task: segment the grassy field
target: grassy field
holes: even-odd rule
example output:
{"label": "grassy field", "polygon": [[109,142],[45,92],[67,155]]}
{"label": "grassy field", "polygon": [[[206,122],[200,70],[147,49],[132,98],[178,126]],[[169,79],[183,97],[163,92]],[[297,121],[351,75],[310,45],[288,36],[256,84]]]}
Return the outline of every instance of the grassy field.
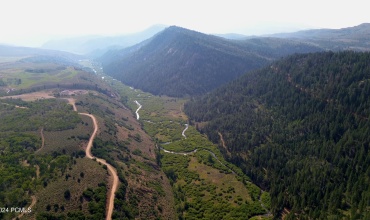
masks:
{"label": "grassy field", "polygon": [[[123,85],[117,81],[106,77],[111,86],[115,87],[121,96],[121,99],[134,113],[138,107],[135,100],[143,106],[138,112],[140,116],[140,122],[145,131],[152,137],[155,142],[167,150],[175,152],[189,152],[197,149],[197,152],[187,156],[176,154],[166,153],[162,151],[158,152],[157,159],[159,156],[162,169],[170,180],[175,195],[177,215],[179,219],[244,219],[254,216],[263,219],[269,219],[269,216],[264,216],[267,212],[261,202],[261,190],[256,186],[248,181],[251,180],[236,166],[225,161],[216,145],[210,142],[206,136],[199,133],[192,125],[185,131],[186,139],[182,134],[188,119],[181,109],[187,100],[185,99],[153,96],[153,95]],[[263,193],[264,201],[269,201],[269,193]],[[131,172],[135,173],[136,169]]]}
{"label": "grassy field", "polygon": [[72,66],[68,64],[63,64],[53,61],[53,59],[49,60],[42,60],[15,62],[18,60],[11,58],[1,57],[0,60],[4,61],[2,64],[0,61],[0,96],[6,96],[10,95],[28,93],[52,88],[58,90],[58,93],[64,89],[88,89],[109,94],[110,92],[110,87],[97,75],[86,71],[78,66]]}
{"label": "grassy field", "polygon": [[64,82],[68,81],[73,82],[73,80],[77,78],[79,71],[72,67],[64,67],[60,65],[54,64],[40,64],[30,63],[16,68],[4,69],[0,70],[0,75],[2,76],[2,80],[10,87],[17,89],[23,89],[28,88],[32,86],[39,85],[44,85],[42,84],[53,82],[53,83]]}

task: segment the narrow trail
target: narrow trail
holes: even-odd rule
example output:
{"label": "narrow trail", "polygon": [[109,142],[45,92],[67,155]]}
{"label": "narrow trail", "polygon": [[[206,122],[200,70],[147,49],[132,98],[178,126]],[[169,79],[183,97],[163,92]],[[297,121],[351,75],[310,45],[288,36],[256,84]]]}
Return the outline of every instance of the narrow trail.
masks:
{"label": "narrow trail", "polygon": [[[87,116],[91,118],[93,122],[94,126],[94,130],[91,136],[90,137],[88,144],[86,148],[86,157],[90,159],[96,159],[96,161],[102,163],[100,164],[106,165],[108,170],[110,174],[113,178],[113,182],[112,187],[110,193],[108,197],[107,205],[106,220],[111,220],[112,218],[113,210],[114,206],[115,192],[117,191],[119,180],[117,173],[114,167],[108,163],[103,159],[94,157],[91,152],[91,149],[93,145],[93,142],[96,136],[98,129],[98,124],[96,119],[94,115],[86,113],[78,113],[78,114]],[[73,110],[77,112],[77,110],[74,99],[68,99],[69,103],[73,106]]]}
{"label": "narrow trail", "polygon": [[219,136],[223,147],[227,150],[227,148],[225,142],[223,138],[223,136],[219,131],[218,134]]}
{"label": "narrow trail", "polygon": [[34,152],[36,153],[40,151],[40,150],[44,148],[45,143],[45,139],[43,131],[43,128],[41,128],[40,131],[41,138],[42,140],[42,144],[40,148],[36,151]]}
{"label": "narrow trail", "polygon": [[142,106],[137,100],[133,101],[138,105],[138,108],[135,113],[136,113],[137,120],[139,120],[139,116],[140,117],[138,113],[138,112],[142,107]]}
{"label": "narrow trail", "polygon": [[187,138],[185,134],[185,131],[188,129],[189,125],[187,124],[185,124],[186,127],[185,128],[182,132],[182,136],[186,139]]}
{"label": "narrow trail", "polygon": [[36,197],[34,196],[35,195],[31,196],[32,201],[30,205],[26,210],[26,211],[30,210],[30,212],[23,212],[18,215],[18,216],[13,218],[12,220],[14,220],[22,218],[24,214],[26,214],[32,212],[32,209],[35,205],[37,201]]}
{"label": "narrow trail", "polygon": [[71,98],[66,98],[67,101],[68,99],[69,104],[73,106],[73,110],[77,112],[77,108],[75,103],[75,99]]}
{"label": "narrow trail", "polygon": [[229,152],[227,147],[223,138],[223,136],[219,131],[218,134],[220,138],[222,145],[223,148],[225,149],[228,156],[231,156],[231,153]]}

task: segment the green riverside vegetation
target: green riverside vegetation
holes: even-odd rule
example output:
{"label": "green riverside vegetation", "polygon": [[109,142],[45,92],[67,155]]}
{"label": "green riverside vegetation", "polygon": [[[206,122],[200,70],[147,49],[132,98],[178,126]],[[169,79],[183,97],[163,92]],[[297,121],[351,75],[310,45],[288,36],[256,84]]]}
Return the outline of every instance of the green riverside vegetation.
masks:
{"label": "green riverside vegetation", "polygon": [[154,96],[123,85],[117,81],[111,80],[112,86],[116,88],[123,97],[121,97],[134,113],[139,106],[133,101],[137,101],[143,106],[139,111],[141,126],[155,139],[156,145],[156,159],[170,181],[175,199],[175,208],[177,213],[178,219],[243,219],[255,216],[264,219],[270,218],[269,212],[266,207],[270,206],[269,194],[260,190],[257,186],[251,183],[249,178],[237,167],[225,161],[218,148],[208,140],[206,136],[199,133],[195,128],[191,126],[184,132],[186,138],[182,135],[187,119],[181,109],[185,100],[177,98]]}

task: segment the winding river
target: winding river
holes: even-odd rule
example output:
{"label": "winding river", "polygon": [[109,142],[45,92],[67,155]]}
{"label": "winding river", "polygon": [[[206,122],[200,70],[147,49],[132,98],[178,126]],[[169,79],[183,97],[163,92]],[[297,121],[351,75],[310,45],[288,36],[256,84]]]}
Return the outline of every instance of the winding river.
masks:
{"label": "winding river", "polygon": [[137,100],[133,101],[138,105],[138,108],[135,113],[136,113],[137,120],[139,120],[139,116],[138,112],[142,107],[142,106]]}
{"label": "winding river", "polygon": [[188,129],[189,125],[187,124],[185,124],[186,127],[185,128],[182,132],[182,136],[186,139],[185,131]]}

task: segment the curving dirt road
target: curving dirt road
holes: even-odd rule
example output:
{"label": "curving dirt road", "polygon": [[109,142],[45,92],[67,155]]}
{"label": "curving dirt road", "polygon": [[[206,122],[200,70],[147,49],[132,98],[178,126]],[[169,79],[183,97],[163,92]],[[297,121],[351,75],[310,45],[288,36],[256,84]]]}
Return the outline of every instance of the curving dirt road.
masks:
{"label": "curving dirt road", "polygon": [[69,104],[73,106],[73,110],[77,112],[77,108],[75,103],[75,99],[71,98],[66,98],[67,101],[68,99]]}
{"label": "curving dirt road", "polygon": [[[101,158],[96,158],[92,155],[91,151],[92,145],[93,147],[93,142],[96,136],[98,129],[98,124],[96,119],[94,115],[86,113],[78,113],[78,114],[87,116],[91,118],[93,122],[94,126],[94,130],[91,136],[90,137],[88,144],[86,148],[86,157],[90,159],[94,159],[95,158],[97,162],[99,162],[104,165],[106,165],[108,170],[110,174],[113,178],[113,182],[112,187],[110,193],[108,197],[109,201],[108,202],[106,216],[106,220],[111,220],[112,218],[113,211],[114,205],[115,192],[117,191],[119,180],[117,173],[114,167]],[[75,100],[69,97],[68,101],[73,107],[73,111],[77,111],[76,105],[75,104]]]}
{"label": "curving dirt road", "polygon": [[[106,220],[108,220],[112,219],[114,204],[115,193],[118,187],[118,183],[119,181],[117,173],[114,167],[108,163],[104,160],[99,158],[96,158],[96,161],[107,166],[109,172],[113,177],[113,182],[111,190],[109,197],[107,214],[106,216]],[[93,143],[93,141],[95,137],[98,130],[98,124],[96,119],[94,115],[85,113],[79,113],[80,115],[84,115],[90,117],[93,121],[94,126],[94,130],[89,140],[86,150],[86,156],[91,159],[94,159],[95,157],[92,155],[91,150]]]}
{"label": "curving dirt road", "polygon": [[[32,201],[30,205],[26,210],[30,210],[32,213],[32,207],[36,204],[37,200],[35,196],[33,196],[35,195],[31,196]],[[14,220],[19,219],[23,217],[24,214],[27,214],[27,212],[23,212],[16,217],[11,220]]]}

